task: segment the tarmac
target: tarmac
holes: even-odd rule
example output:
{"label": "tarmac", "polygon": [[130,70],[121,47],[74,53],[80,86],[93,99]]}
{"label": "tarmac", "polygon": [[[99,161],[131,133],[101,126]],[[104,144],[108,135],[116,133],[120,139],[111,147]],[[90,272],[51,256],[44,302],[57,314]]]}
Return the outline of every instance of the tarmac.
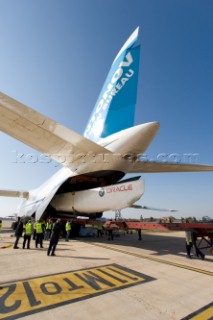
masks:
{"label": "tarmac", "polygon": [[151,320],[213,319],[213,257],[210,253],[209,249],[205,249],[205,261],[193,256],[191,260],[186,258],[184,232],[154,232],[142,231],[142,240],[139,242],[137,233],[116,236],[110,242],[105,234],[102,238],[92,237],[72,239],[68,242],[61,238],[56,251],[56,256],[47,256],[48,241],[44,241],[44,248],[35,249],[35,243],[31,239],[31,249],[22,249],[23,239],[20,239],[18,251],[13,249],[14,238],[12,230],[5,230],[0,235],[0,319],[47,320],[57,319],[92,320],[107,320],[111,319],[122,320],[146,319]]}

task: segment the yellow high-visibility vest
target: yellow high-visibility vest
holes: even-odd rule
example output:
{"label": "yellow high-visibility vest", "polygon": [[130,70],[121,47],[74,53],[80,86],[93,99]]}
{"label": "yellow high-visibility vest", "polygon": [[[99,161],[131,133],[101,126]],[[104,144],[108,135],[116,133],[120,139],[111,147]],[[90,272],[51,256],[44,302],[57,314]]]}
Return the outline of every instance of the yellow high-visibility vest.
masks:
{"label": "yellow high-visibility vest", "polygon": [[36,229],[36,233],[39,234],[43,233],[42,223],[40,222],[36,222],[35,229]]}
{"label": "yellow high-visibility vest", "polygon": [[192,242],[192,235],[190,231],[186,231],[186,240],[187,244],[193,243]]}
{"label": "yellow high-visibility vest", "polygon": [[70,222],[67,222],[66,225],[66,231],[70,231],[71,230],[71,226]]}
{"label": "yellow high-visibility vest", "polygon": [[47,222],[46,225],[46,230],[52,230],[52,223],[51,222]]}
{"label": "yellow high-visibility vest", "polygon": [[26,235],[31,235],[32,233],[32,225],[29,221],[26,225],[25,232]]}

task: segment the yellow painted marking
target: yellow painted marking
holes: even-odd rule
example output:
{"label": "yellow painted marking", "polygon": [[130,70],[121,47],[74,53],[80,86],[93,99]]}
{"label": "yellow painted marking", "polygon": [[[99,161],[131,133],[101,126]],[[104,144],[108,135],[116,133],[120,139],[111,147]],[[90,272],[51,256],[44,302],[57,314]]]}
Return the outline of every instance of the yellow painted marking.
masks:
{"label": "yellow painted marking", "polygon": [[209,320],[211,318],[212,320],[213,316],[213,307],[210,308],[202,312],[196,316],[191,318],[193,320]]}
{"label": "yellow painted marking", "polygon": [[213,319],[213,302],[203,308],[184,318],[181,320],[209,320]]}
{"label": "yellow painted marking", "polygon": [[12,244],[8,244],[10,245],[2,246],[1,245],[0,249],[4,249],[9,248],[13,246]]}
{"label": "yellow painted marking", "polygon": [[79,270],[61,274],[52,275],[41,277],[2,284],[0,286],[0,319],[16,319],[26,315],[56,307],[65,304],[74,302],[85,299],[108,292],[149,281],[155,279],[145,275],[115,264],[97,267],[84,270]]}
{"label": "yellow painted marking", "polygon": [[125,254],[131,255],[136,257],[145,259],[157,262],[174,266],[181,268],[190,270],[196,272],[205,274],[211,276],[213,276],[213,272],[196,268],[185,265],[180,264],[169,261],[162,259],[154,257],[152,257],[141,254],[134,253],[127,251],[119,249],[100,244],[88,242],[88,244],[90,244],[101,247],[111,250],[119,252]]}

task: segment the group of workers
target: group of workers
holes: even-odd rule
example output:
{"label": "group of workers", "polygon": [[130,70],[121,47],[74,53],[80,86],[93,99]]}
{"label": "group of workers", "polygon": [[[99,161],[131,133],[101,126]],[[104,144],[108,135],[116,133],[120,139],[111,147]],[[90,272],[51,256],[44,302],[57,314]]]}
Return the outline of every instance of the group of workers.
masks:
{"label": "group of workers", "polygon": [[[56,248],[62,229],[61,219],[57,219],[55,223],[50,219],[46,220],[48,221],[39,220],[35,222],[29,220],[24,223],[24,219],[18,216],[18,221],[16,222],[14,227],[15,231],[15,237],[16,237],[13,248],[15,249],[19,249],[18,244],[20,239],[24,232],[23,243],[22,247],[25,249],[25,245],[29,250],[32,236],[35,241],[35,247],[38,248],[38,244],[43,249],[43,240],[49,240],[49,246],[47,251],[47,255],[55,256],[55,252]],[[65,226],[66,234],[66,241],[70,241],[69,240],[71,229],[71,225],[72,221],[68,219]]]}
{"label": "group of workers", "polygon": [[[13,248],[18,250],[18,243],[24,232],[23,243],[23,249],[25,249],[25,245],[30,250],[30,244],[32,236],[35,241],[35,246],[37,249],[39,244],[41,249],[43,247],[43,240],[49,240],[49,246],[46,254],[54,256],[56,248],[62,228],[61,220],[59,219],[54,223],[50,218],[45,222],[41,220],[35,222],[28,220],[25,224],[23,219],[19,217],[14,228],[15,230],[15,237],[16,237]],[[197,235],[195,231],[191,231],[187,230],[186,233],[186,249],[187,257],[191,259],[191,253],[193,248],[196,256],[201,258],[203,260],[206,258],[202,251],[198,248],[197,243]],[[66,232],[65,241],[69,241],[71,231],[72,227],[72,220],[67,220],[65,227]],[[110,225],[106,228],[108,235],[108,240],[113,240],[113,229]],[[97,237],[103,237],[104,230],[102,225],[97,225]],[[140,240],[142,239],[141,234],[141,229],[139,229],[138,234]],[[2,227],[2,222],[0,219],[0,231]]]}
{"label": "group of workers", "polygon": [[102,239],[105,231],[106,231],[108,236],[108,240],[113,240],[114,238],[113,231],[113,227],[110,225],[109,225],[106,227],[105,228],[101,225],[97,225],[96,230],[97,228],[97,238],[101,237]]}

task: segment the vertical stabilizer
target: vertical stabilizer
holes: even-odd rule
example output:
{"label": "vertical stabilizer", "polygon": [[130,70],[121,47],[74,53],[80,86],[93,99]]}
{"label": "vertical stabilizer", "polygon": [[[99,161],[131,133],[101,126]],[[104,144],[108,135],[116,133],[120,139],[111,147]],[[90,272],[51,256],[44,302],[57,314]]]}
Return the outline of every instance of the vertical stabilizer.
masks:
{"label": "vertical stabilizer", "polygon": [[85,137],[91,140],[96,141],[114,133],[127,128],[133,126],[137,93],[138,74],[140,53],[140,46],[133,47],[133,46],[137,40],[139,28],[137,28],[128,39],[123,46],[116,57],[112,65],[101,92],[93,111],[84,133]]}

